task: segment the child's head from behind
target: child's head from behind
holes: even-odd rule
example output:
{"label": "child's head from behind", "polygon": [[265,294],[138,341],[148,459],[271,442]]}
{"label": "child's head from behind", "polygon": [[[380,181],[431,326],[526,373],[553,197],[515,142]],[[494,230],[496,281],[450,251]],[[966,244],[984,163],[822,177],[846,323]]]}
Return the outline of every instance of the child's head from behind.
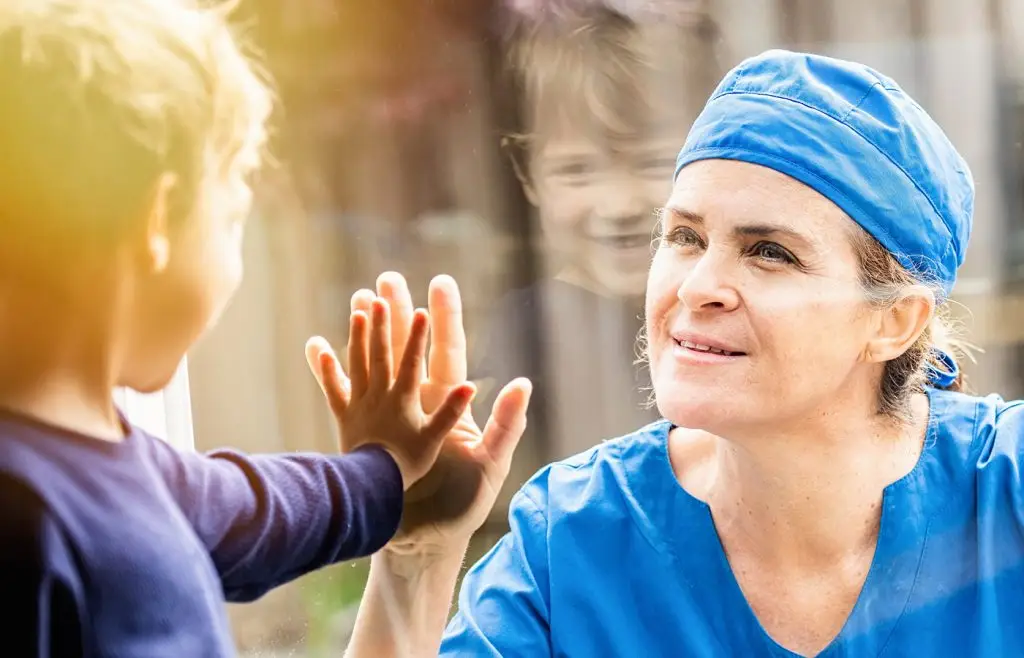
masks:
{"label": "child's head from behind", "polygon": [[586,285],[610,295],[642,296],[651,252],[652,231],[656,223],[653,212],[667,197],[676,155],[694,119],[719,78],[707,21],[637,21],[597,2],[587,8],[549,20],[518,25],[512,46],[513,67],[524,92],[526,133],[516,140],[521,146],[520,169],[530,201],[536,206],[547,245],[557,254],[558,265]]}
{"label": "child's head from behind", "polygon": [[0,246],[0,286],[38,289],[61,300],[68,314],[94,314],[119,362],[118,384],[151,391],[165,384],[186,351],[223,308],[241,279],[241,235],[252,197],[247,178],[259,165],[272,96],[232,38],[222,9],[202,9],[188,0],[5,0],[0,5],[0,176],[0,218],[4,233]]}

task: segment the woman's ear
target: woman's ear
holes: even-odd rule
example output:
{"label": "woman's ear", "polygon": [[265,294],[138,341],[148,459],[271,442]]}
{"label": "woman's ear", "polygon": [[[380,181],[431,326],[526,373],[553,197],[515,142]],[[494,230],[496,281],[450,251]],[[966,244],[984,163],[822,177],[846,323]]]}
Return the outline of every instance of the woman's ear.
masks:
{"label": "woman's ear", "polygon": [[934,314],[936,304],[934,292],[924,286],[911,286],[891,305],[879,311],[880,315],[875,331],[865,348],[865,360],[872,362],[885,362],[895,359],[910,349],[926,329]]}

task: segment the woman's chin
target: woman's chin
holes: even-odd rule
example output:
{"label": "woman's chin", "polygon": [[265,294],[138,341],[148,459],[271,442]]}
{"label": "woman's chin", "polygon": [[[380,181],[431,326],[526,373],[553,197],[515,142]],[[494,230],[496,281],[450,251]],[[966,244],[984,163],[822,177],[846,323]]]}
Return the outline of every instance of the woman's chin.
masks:
{"label": "woman's chin", "polygon": [[676,426],[705,431],[715,434],[719,434],[730,424],[736,421],[736,409],[734,405],[728,403],[724,403],[722,398],[707,396],[678,397],[665,401],[658,399],[657,406],[660,414]]}

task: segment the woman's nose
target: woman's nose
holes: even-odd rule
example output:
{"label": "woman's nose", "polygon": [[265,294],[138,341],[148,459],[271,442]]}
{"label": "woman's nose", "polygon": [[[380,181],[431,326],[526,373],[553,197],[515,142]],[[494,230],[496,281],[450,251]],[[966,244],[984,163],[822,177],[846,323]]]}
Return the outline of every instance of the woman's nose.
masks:
{"label": "woman's nose", "polygon": [[727,255],[709,249],[702,254],[693,266],[685,275],[677,291],[678,299],[692,311],[720,309],[726,311],[734,309],[739,304],[739,297],[733,282],[734,274]]}

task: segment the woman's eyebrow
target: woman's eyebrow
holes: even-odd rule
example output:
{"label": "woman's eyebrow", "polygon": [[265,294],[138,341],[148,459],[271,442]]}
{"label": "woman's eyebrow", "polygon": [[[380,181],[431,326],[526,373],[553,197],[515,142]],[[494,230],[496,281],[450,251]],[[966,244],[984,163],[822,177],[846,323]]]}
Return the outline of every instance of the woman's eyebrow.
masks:
{"label": "woman's eyebrow", "polygon": [[[791,228],[785,226],[763,222],[754,222],[747,224],[743,224],[733,227],[732,232],[737,235],[747,237],[784,237],[807,246],[813,246],[813,241],[805,235]],[[704,225],[706,220],[703,215],[680,206],[668,205],[663,208],[663,213],[667,215],[671,222]]]}

